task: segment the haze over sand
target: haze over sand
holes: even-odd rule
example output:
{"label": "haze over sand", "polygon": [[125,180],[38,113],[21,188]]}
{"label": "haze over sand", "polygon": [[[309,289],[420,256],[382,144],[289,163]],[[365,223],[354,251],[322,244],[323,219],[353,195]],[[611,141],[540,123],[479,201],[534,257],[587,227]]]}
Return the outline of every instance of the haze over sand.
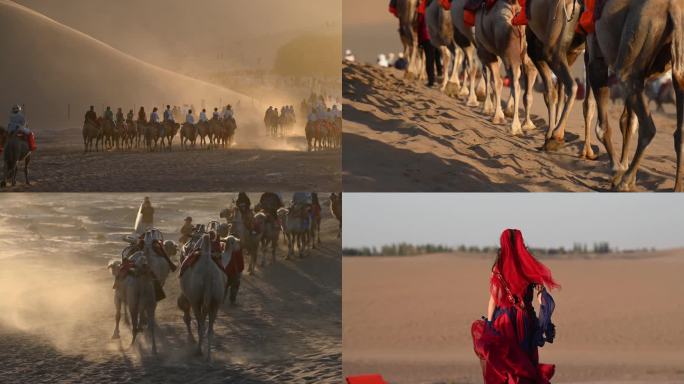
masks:
{"label": "haze over sand", "polygon": [[343,48],[352,50],[358,62],[375,63],[378,54],[392,52],[397,53],[403,50],[398,33],[398,19],[388,12],[389,0],[343,0]]}
{"label": "haze over sand", "polygon": [[[2,201],[0,240],[3,267],[0,271],[0,340],[0,383],[120,383],[124,382],[205,383],[339,383],[341,372],[341,277],[340,241],[337,237],[337,222],[329,213],[326,194],[320,194],[323,207],[322,246],[302,259],[283,260],[285,248],[281,241],[276,264],[258,270],[254,276],[243,275],[237,306],[222,305],[215,326],[215,347],[211,366],[194,354],[195,347],[186,341],[186,329],[175,301],[180,293],[177,274],[170,274],[164,288],[168,297],[157,305],[157,357],[152,357],[150,344],[144,336],[130,348],[131,331],[122,321],[120,341],[110,339],[114,328],[113,279],[106,267],[108,261],[118,257],[125,244],[120,237],[131,232],[137,209],[145,194],[84,194],[5,194]],[[184,218],[190,214],[197,224],[219,219],[219,210],[229,205],[234,193],[182,195],[184,194],[149,194],[155,209],[155,225],[161,229],[166,239],[176,240]],[[253,204],[261,194],[250,194]]]}
{"label": "haze over sand", "polygon": [[103,106],[110,105],[114,108],[121,104],[126,110],[141,106],[192,103],[199,106],[203,100],[217,105],[221,100],[234,103],[241,101],[247,105],[252,102],[250,98],[227,89],[184,76],[141,61],[85,34],[50,19],[30,9],[8,0],[0,0],[0,23],[3,27],[3,32],[0,36],[0,45],[6,53],[0,60],[0,81],[6,90],[0,97],[0,106],[8,106],[1,111],[2,121],[6,121],[9,106],[18,103],[26,103],[28,121],[33,128],[39,128],[43,135],[67,122],[67,109],[70,104],[72,125],[79,127],[88,105],[95,105],[98,113],[102,112]]}
{"label": "haze over sand", "polygon": [[[487,312],[488,282],[494,255],[438,254],[429,256],[399,257],[343,257],[343,369],[345,375],[380,372],[392,383],[482,383],[480,364],[473,351],[470,325]],[[540,362],[557,364],[553,383],[679,383],[684,382],[684,332],[681,276],[684,265],[684,249],[644,254],[631,254],[629,259],[610,254],[596,259],[571,258],[560,260],[544,259],[563,288],[553,293],[557,305],[554,316],[557,332],[556,341],[540,349]]]}
{"label": "haze over sand", "polygon": [[[600,156],[594,161],[579,158],[584,142],[584,125],[581,102],[577,101],[569,117],[564,146],[554,153],[539,151],[544,142],[547,112],[542,95],[535,92],[532,118],[537,128],[520,137],[510,136],[510,118],[505,125],[493,125],[490,116],[481,115],[481,107],[473,108],[465,106],[465,102],[448,97],[436,88],[429,89],[420,82],[404,81],[402,72],[367,65],[345,64],[343,71],[344,130],[343,181],[345,191],[551,191],[610,191],[613,173],[605,150],[592,132],[594,152]],[[646,150],[636,182],[636,190],[672,191],[676,164],[672,135],[676,122],[673,105],[667,105],[664,113],[654,112],[653,117],[658,132]],[[622,137],[617,127],[622,110],[621,105],[611,106],[610,117],[614,130],[612,138],[617,152],[622,148]],[[636,147],[635,138],[629,150],[631,160]]]}

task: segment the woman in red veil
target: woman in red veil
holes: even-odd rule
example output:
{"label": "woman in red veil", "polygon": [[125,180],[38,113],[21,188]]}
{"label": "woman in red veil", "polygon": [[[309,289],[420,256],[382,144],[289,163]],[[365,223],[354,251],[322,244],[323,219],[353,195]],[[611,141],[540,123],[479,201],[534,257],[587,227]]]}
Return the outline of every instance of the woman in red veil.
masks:
{"label": "woman in red veil", "polygon": [[[490,284],[490,299],[486,318],[473,322],[472,333],[475,353],[480,358],[485,384],[526,383],[548,384],[555,371],[555,365],[539,363],[538,348],[546,342],[552,343],[555,336],[555,328],[550,318],[556,304],[546,290],[560,287],[553,278],[550,270],[531,255],[525,246],[521,231],[514,229],[507,229],[501,234],[499,254],[492,268]],[[536,297],[540,305],[540,314],[538,318],[532,303]]]}

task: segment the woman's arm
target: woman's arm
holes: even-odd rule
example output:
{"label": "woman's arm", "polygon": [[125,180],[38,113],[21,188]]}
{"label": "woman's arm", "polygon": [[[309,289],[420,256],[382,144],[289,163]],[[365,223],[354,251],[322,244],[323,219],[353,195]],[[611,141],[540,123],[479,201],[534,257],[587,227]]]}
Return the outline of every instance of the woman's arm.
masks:
{"label": "woman's arm", "polygon": [[495,311],[496,303],[493,293],[490,293],[490,297],[488,305],[487,316],[487,320],[492,321],[494,312]]}

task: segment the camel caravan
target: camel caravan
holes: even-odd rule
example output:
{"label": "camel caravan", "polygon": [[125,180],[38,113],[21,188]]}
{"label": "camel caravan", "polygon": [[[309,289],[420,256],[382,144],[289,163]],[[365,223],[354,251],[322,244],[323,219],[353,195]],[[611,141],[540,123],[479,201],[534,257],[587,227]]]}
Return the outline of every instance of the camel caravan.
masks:
{"label": "camel caravan", "polygon": [[[154,227],[154,208],[147,197],[141,206],[135,223],[135,234],[123,237],[128,244],[121,251],[121,257],[110,261],[108,267],[114,277],[115,328],[111,339],[120,339],[120,323],[122,316],[132,332],[132,346],[140,333],[146,330],[151,341],[152,353],[157,354],[155,335],[155,311],[158,302],[166,297],[164,287],[172,273],[177,273],[181,294],[175,299],[186,326],[188,342],[195,343],[191,319],[195,317],[197,328],[197,354],[202,355],[206,342],[206,359],[210,361],[213,327],[219,309],[228,297],[230,305],[236,305],[245,263],[249,275],[277,262],[276,255],[282,234],[287,246],[284,260],[304,257],[312,250],[320,247],[321,204],[316,193],[295,193],[286,207],[279,194],[268,192],[262,194],[258,203],[253,208],[248,196],[242,191],[228,208],[221,210],[218,219],[202,223],[193,223],[193,217],[186,217],[177,242],[166,239],[161,231]],[[330,210],[341,223],[341,195],[331,194]],[[179,252],[180,258],[178,265],[172,260]]]}
{"label": "camel caravan", "polygon": [[148,118],[145,108],[141,106],[135,120],[133,109],[129,110],[126,116],[119,107],[115,115],[109,106],[101,116],[97,116],[93,106],[86,112],[83,128],[83,138],[85,152],[98,151],[144,149],[151,152],[172,149],[174,139],[179,136],[181,149],[192,149],[197,147],[206,149],[230,147],[234,142],[234,138],[237,126],[232,105],[225,106],[222,111],[215,107],[211,118],[207,117],[207,110],[203,108],[196,119],[192,106],[182,113],[182,107],[167,105],[163,113],[163,119],[160,118],[158,108],[154,107]]}
{"label": "camel caravan", "polygon": [[[678,119],[674,136],[674,144],[677,161],[675,191],[682,191],[682,128],[684,120],[684,2],[669,0],[390,0],[390,11],[398,18],[400,38],[408,61],[405,78],[423,80],[427,77],[430,87],[434,81],[434,71],[441,56],[443,75],[440,90],[463,101],[469,107],[477,108],[494,123],[508,126],[512,135],[522,135],[536,128],[530,117],[534,84],[539,74],[543,85],[543,94],[548,114],[543,151],[554,152],[564,145],[566,125],[577,95],[578,84],[571,74],[571,66],[579,59],[584,61],[587,89],[583,102],[585,134],[581,158],[592,160],[598,158],[591,146],[593,128],[608,154],[613,171],[612,188],[617,191],[634,191],[637,172],[646,149],[656,132],[647,96],[659,105],[670,102],[676,105]],[[611,141],[613,127],[608,114],[611,89],[617,84],[621,90],[622,115],[618,122],[622,136],[622,147],[619,156]],[[510,90],[510,99],[502,106],[501,97],[504,80],[501,75],[502,64]],[[669,89],[648,85],[664,74],[670,78]],[[638,132],[634,159],[629,159],[632,138]]]}
{"label": "camel caravan", "polygon": [[300,109],[307,118],[307,122],[305,128],[305,134],[307,142],[307,149],[309,152],[330,149],[337,149],[341,148],[342,142],[342,112],[338,105],[334,104],[329,108],[324,96],[312,93],[308,99],[304,99],[300,105]]}

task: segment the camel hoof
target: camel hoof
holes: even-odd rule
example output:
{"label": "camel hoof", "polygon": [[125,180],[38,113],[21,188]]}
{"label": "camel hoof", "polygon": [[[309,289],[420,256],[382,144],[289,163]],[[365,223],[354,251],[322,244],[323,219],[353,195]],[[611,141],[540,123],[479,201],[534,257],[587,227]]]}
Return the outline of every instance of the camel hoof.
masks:
{"label": "camel hoof", "polygon": [[112,335],[111,339],[114,340],[120,339],[119,333],[117,332],[116,332]]}
{"label": "camel hoof", "polygon": [[533,130],[537,128],[534,123],[530,120],[528,120],[523,124],[522,129],[525,131]]}
{"label": "camel hoof", "polygon": [[558,150],[564,143],[564,140],[559,140],[555,138],[550,138],[552,139],[547,139],[543,147],[544,151],[551,152]]}
{"label": "camel hoof", "polygon": [[595,160],[599,157],[593,151],[590,146],[585,146],[580,156],[580,158],[590,160]]}
{"label": "camel hoof", "polygon": [[504,116],[507,118],[513,118],[514,114],[514,111],[511,109],[505,109],[503,112]]}
{"label": "camel hoof", "polygon": [[502,116],[494,116],[491,121],[493,124],[497,125],[501,125],[505,124],[506,121],[504,117]]}
{"label": "camel hoof", "polygon": [[522,136],[524,135],[523,131],[519,125],[512,127],[511,132],[512,135],[515,136]]}
{"label": "camel hoof", "polygon": [[615,188],[616,191],[619,192],[632,192],[634,189],[634,185],[631,183],[627,181],[621,181]]}
{"label": "camel hoof", "polygon": [[471,107],[478,107],[479,105],[479,101],[476,99],[472,99],[472,98],[467,101],[466,106]]}

